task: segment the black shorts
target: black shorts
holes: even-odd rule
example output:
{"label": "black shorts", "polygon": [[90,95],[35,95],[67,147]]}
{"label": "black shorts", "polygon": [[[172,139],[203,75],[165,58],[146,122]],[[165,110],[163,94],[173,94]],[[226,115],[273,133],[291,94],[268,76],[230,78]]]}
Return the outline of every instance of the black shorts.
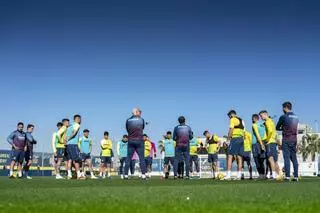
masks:
{"label": "black shorts", "polygon": [[25,156],[25,152],[22,150],[12,150],[11,156],[11,160],[19,163],[22,164],[24,160]]}
{"label": "black shorts", "polygon": [[101,164],[107,165],[111,165],[112,161],[111,157],[102,156],[100,157],[101,161]]}
{"label": "black shorts", "polygon": [[67,153],[70,160],[78,162],[81,162],[80,149],[79,151],[78,145],[74,144],[70,144],[72,145],[68,145],[67,148]]}
{"label": "black shorts", "polygon": [[33,151],[26,151],[25,154],[25,160],[27,164],[28,162],[28,161],[33,159]]}
{"label": "black shorts", "polygon": [[190,161],[190,163],[193,162],[197,163],[199,159],[198,156],[199,155],[190,155],[190,159],[189,157]]}
{"label": "black shorts", "polygon": [[251,162],[251,152],[244,152],[243,155],[243,161],[246,162]]}
{"label": "black shorts", "polygon": [[56,155],[57,158],[64,158],[65,156],[65,152],[66,152],[65,148],[57,148]]}
{"label": "black shorts", "polygon": [[90,160],[91,158],[91,154],[89,153],[81,153],[81,158],[83,162],[87,160]]}
{"label": "black shorts", "polygon": [[267,144],[266,147],[266,153],[268,158],[270,157],[274,157],[273,158],[276,163],[278,160],[278,155],[277,144],[275,143],[270,143],[272,144]]}
{"label": "black shorts", "polygon": [[211,163],[216,163],[218,160],[218,155],[216,154],[208,154],[208,162]]}
{"label": "black shorts", "polygon": [[164,160],[164,164],[166,165],[170,165],[168,164],[174,165],[174,159],[176,158],[172,157],[165,157]]}

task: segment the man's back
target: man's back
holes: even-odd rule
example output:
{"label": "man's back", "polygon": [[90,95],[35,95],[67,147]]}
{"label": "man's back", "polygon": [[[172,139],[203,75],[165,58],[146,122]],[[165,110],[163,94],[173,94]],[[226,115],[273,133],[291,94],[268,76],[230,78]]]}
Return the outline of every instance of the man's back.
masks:
{"label": "man's back", "polygon": [[173,136],[175,137],[173,138],[176,142],[177,146],[189,146],[189,142],[193,137],[192,131],[190,127],[188,125],[182,124],[184,125],[179,125],[175,127]]}
{"label": "man's back", "polygon": [[299,120],[297,114],[296,116],[293,112],[289,112],[281,116],[277,125],[277,130],[283,132],[283,140],[292,141],[296,141],[297,139],[297,132]]}
{"label": "man's back", "polygon": [[144,119],[140,117],[135,116],[131,116],[126,122],[126,128],[128,133],[128,137],[129,141],[143,141],[143,132],[145,125]]}

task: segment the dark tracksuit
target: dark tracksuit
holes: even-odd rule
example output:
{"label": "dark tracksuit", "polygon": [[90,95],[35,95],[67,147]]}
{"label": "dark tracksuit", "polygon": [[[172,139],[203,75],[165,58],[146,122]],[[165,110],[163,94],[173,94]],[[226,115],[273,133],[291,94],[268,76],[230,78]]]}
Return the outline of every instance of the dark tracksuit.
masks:
{"label": "dark tracksuit", "polygon": [[33,154],[33,145],[37,144],[37,142],[34,138],[31,133],[27,132],[26,134],[27,140],[27,150],[25,154],[25,160],[26,162],[30,160],[32,160]]}
{"label": "dark tracksuit", "polygon": [[130,162],[133,156],[135,151],[136,151],[139,157],[140,166],[141,170],[141,173],[144,174],[146,173],[146,166],[144,158],[144,147],[143,132],[145,125],[144,119],[140,117],[133,116],[126,120],[126,127],[128,134],[128,153],[126,161],[124,175],[128,175],[130,164]]}
{"label": "dark tracksuit", "polygon": [[173,138],[176,142],[175,154],[174,169],[174,176],[177,176],[178,172],[179,162],[184,161],[184,164],[186,168],[185,170],[186,172],[186,176],[189,177],[189,173],[190,169],[189,170],[190,163],[189,165],[190,157],[190,148],[189,141],[193,138],[193,134],[191,129],[189,126],[182,124],[184,125],[179,125],[175,127],[173,134]]}
{"label": "dark tracksuit", "polygon": [[294,172],[294,177],[298,179],[298,164],[296,152],[297,152],[297,130],[299,121],[298,116],[297,116],[292,112],[288,112],[280,117],[276,127],[277,131],[282,131],[283,136],[282,143],[282,147],[284,162],[285,170],[285,174],[287,178],[290,177],[290,159],[293,164]]}
{"label": "dark tracksuit", "polygon": [[[20,132],[16,130],[9,135],[7,139],[8,143],[12,146],[12,160],[16,162],[23,163],[25,155],[25,153],[24,149],[26,145],[27,139],[26,133],[22,131],[23,132]],[[13,145],[16,147],[15,149],[13,146]]]}
{"label": "dark tracksuit", "polygon": [[29,166],[27,165],[29,160],[31,160],[32,162],[33,156],[33,144],[34,146],[37,142],[34,138],[31,133],[27,132],[26,134],[27,142],[27,149],[25,153],[25,161],[26,165],[24,167],[25,172],[28,177],[29,173]]}

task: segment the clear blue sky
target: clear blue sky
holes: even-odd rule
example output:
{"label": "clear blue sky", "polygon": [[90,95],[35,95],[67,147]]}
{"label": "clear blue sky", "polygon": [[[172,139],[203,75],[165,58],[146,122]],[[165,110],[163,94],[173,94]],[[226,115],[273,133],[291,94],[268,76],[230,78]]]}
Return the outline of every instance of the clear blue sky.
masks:
{"label": "clear blue sky", "polygon": [[90,129],[94,139],[100,140],[104,130],[108,130],[113,138],[120,138],[125,131],[124,123],[134,105],[142,108],[144,118],[151,123],[146,130],[156,142],[164,132],[174,128],[178,115],[184,115],[196,134],[200,135],[205,129],[210,129],[222,136],[228,132],[226,112],[233,107],[249,125],[251,114],[267,108],[271,115],[281,115],[281,102],[288,100],[294,102],[294,109],[302,121],[314,125],[315,119],[320,120],[319,109],[320,27],[319,3],[315,1],[218,1],[134,1],[124,1],[12,1],[0,1],[0,62],[1,78],[0,91],[1,97],[0,126],[1,148],[9,148],[5,140],[6,136],[14,129],[18,121],[36,124],[35,136],[41,144],[35,149],[50,151],[50,140],[56,124],[60,119],[78,113],[84,117],[82,127]]}

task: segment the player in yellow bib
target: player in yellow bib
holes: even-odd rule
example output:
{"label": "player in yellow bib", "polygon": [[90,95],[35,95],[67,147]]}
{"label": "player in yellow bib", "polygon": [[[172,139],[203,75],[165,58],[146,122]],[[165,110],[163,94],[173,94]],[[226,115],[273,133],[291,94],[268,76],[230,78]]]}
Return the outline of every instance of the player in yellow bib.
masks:
{"label": "player in yellow bib", "polygon": [[60,168],[63,161],[65,161],[65,166],[67,170],[68,165],[67,160],[66,144],[64,140],[67,130],[67,129],[69,126],[69,119],[66,119],[66,118],[62,120],[62,123],[59,122],[57,125],[58,130],[57,132],[53,134],[52,142],[52,146],[55,158],[56,158],[56,162],[55,166],[56,172],[56,179],[64,179],[60,174]]}
{"label": "player in yellow bib", "polygon": [[243,120],[239,117],[237,115],[236,111],[232,110],[227,114],[230,119],[229,131],[228,135],[228,139],[230,142],[228,148],[227,170],[226,180],[230,180],[231,178],[231,172],[233,160],[236,159],[237,161],[238,171],[236,180],[240,180],[241,179],[242,171],[242,156],[243,152],[244,134],[244,130],[245,128]]}
{"label": "player in yellow bib", "polygon": [[217,135],[213,134],[206,130],[203,134],[206,138],[207,149],[208,151],[208,162],[211,163],[212,173],[212,178],[214,179],[216,178],[216,174],[218,171],[218,154],[220,147],[220,143],[219,138]]}
{"label": "player in yellow bib", "polygon": [[151,177],[151,173],[152,161],[150,155],[152,147],[152,144],[148,136],[149,135],[144,134],[143,136],[144,142],[144,158],[147,170],[146,177],[146,178],[150,178]]}
{"label": "player in yellow bib", "polygon": [[259,113],[260,117],[266,122],[264,124],[266,128],[266,154],[272,171],[272,175],[273,179],[277,179],[279,176],[280,171],[279,166],[277,162],[278,158],[278,154],[277,145],[278,147],[277,140],[277,135],[276,128],[274,122],[269,116],[267,110],[263,110]]}
{"label": "player in yellow bib", "polygon": [[[191,173],[191,177],[194,178],[200,178],[200,169],[198,153],[200,146],[200,142],[198,138],[194,137],[189,141],[190,151],[189,168]],[[193,164],[195,167],[195,171],[194,173]]]}
{"label": "player in yellow bib", "polygon": [[111,178],[111,172],[112,154],[112,150],[113,144],[111,140],[109,138],[109,134],[106,130],[106,132],[104,132],[104,137],[101,141],[100,143],[101,149],[100,160],[101,158],[100,173],[100,178],[104,179],[106,178],[106,174],[105,170],[107,169],[107,177],[110,178]]}
{"label": "player in yellow bib", "polygon": [[[243,169],[244,167],[244,162],[248,163],[247,164],[250,177],[250,181],[251,180],[253,179],[252,174],[251,156],[252,148],[252,136],[250,132],[246,131],[244,133],[244,145],[243,162]],[[242,173],[242,175],[241,179],[244,179],[244,173]]]}
{"label": "player in yellow bib", "polygon": [[[58,152],[57,150],[59,149],[59,152],[61,152],[60,150],[61,148],[58,148],[59,143],[58,135],[57,133],[59,132],[54,132],[52,136],[52,146],[54,154],[54,156],[55,166],[54,164],[56,175],[56,179],[64,179],[60,174],[60,168],[62,160],[63,160],[64,151],[63,149],[62,155],[59,153],[60,156],[58,156]],[[58,131],[60,130],[63,125],[60,121],[59,123],[58,121],[57,126]]]}

